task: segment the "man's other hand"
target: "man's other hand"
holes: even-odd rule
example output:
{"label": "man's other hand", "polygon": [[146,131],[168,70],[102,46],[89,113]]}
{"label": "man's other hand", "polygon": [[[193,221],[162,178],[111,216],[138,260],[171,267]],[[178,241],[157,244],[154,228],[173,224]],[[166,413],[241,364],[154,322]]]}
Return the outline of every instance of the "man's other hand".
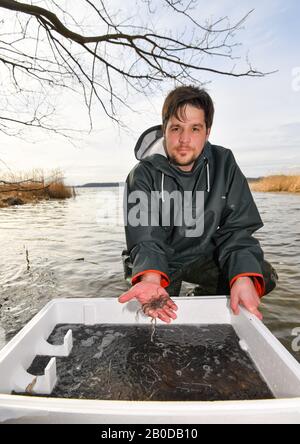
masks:
{"label": "man's other hand", "polygon": [[239,277],[234,283],[231,288],[231,308],[234,314],[238,315],[240,310],[238,306],[239,304],[243,306],[250,312],[256,316],[261,320],[263,319],[263,315],[259,312],[258,308],[261,302],[260,298],[258,295],[253,282],[251,278],[247,277]]}
{"label": "man's other hand", "polygon": [[176,304],[172,301],[167,292],[163,287],[156,283],[145,281],[141,281],[135,285],[128,291],[122,294],[118,299],[120,303],[125,303],[133,299],[137,299],[141,303],[143,310],[145,314],[154,318],[158,318],[167,323],[170,323],[172,319],[178,318],[175,312],[178,308]]}

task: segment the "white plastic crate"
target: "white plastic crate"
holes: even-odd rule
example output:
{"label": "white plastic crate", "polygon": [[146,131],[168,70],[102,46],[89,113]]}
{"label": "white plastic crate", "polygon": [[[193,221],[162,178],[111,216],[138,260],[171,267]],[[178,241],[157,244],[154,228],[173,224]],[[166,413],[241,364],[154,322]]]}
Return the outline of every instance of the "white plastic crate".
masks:
{"label": "white plastic crate", "polygon": [[[68,356],[72,347],[72,332],[68,331],[62,345],[50,345],[46,340],[57,324],[82,324],[86,325],[105,324],[149,324],[149,318],[142,316],[137,317],[136,312],[139,307],[135,301],[124,305],[113,298],[89,299],[57,299],[48,303],[0,352],[0,422],[45,423],[182,423],[276,423],[280,422],[300,423],[300,365],[260,321],[243,308],[238,316],[232,315],[227,298],[222,296],[208,297],[191,297],[175,298],[178,308],[178,318],[171,323],[180,325],[221,324],[231,324],[238,336],[241,348],[247,352],[276,399],[248,401],[216,401],[212,402],[184,401],[123,401],[87,400],[11,395],[12,391],[23,392],[32,384],[35,392],[50,395],[56,382],[56,356]],[[30,375],[27,370],[36,355],[48,355],[52,357],[43,376]]]}

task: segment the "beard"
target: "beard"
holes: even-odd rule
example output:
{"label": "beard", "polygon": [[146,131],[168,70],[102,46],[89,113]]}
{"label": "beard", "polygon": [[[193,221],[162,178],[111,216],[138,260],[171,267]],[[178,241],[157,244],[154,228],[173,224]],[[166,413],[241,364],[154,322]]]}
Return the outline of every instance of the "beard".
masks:
{"label": "beard", "polygon": [[189,166],[193,165],[197,158],[198,158],[198,154],[197,156],[193,151],[190,152],[188,151],[184,154],[182,154],[178,152],[172,153],[172,154],[168,156],[171,163],[175,165],[176,166]]}
{"label": "beard", "polygon": [[[170,163],[171,163],[175,166],[179,167],[189,167],[192,169],[195,162],[197,160],[203,149],[203,147],[199,154],[198,150],[195,150],[189,146],[185,146],[179,144],[172,149],[171,153],[169,153],[167,147],[166,139],[164,136],[163,143],[163,147],[166,155]],[[180,154],[180,150],[182,151]]]}

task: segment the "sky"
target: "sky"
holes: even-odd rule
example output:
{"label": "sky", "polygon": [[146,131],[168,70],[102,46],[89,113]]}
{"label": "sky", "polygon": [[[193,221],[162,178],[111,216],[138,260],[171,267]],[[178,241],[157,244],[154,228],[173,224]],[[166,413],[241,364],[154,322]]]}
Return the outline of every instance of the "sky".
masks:
{"label": "sky", "polygon": [[[218,17],[226,14],[235,22],[249,11],[254,10],[235,40],[244,44],[237,51],[248,55],[254,67],[265,72],[278,71],[263,78],[235,78],[202,74],[201,80],[208,82],[206,86],[215,103],[215,119],[210,138],[211,143],[224,146],[232,150],[240,167],[247,177],[257,177],[270,174],[284,173],[289,174],[300,173],[300,32],[299,24],[300,2],[293,0],[246,0],[239,2],[228,0],[206,2],[199,0],[197,8],[193,12],[195,18]],[[41,168],[46,172],[58,168],[62,170],[68,184],[78,185],[90,182],[121,182],[125,180],[130,170],[137,162],[134,156],[134,147],[139,135],[149,127],[160,123],[161,108],[166,94],[170,88],[166,84],[164,93],[158,91],[148,98],[136,94],[131,97],[131,104],[137,112],[122,115],[129,130],[120,129],[100,112],[96,116],[96,120],[93,131],[82,135],[81,140],[74,145],[62,138],[32,130],[25,139],[9,137],[0,132],[0,174],[5,174],[8,168],[13,171],[23,171]],[[71,96],[65,95],[61,100],[61,124],[69,122],[75,127],[87,119],[84,109]],[[170,27],[170,16],[162,14],[159,18],[159,26]],[[180,30],[182,18],[176,17],[172,22],[172,28]],[[113,0],[112,3],[118,4],[119,0]]]}

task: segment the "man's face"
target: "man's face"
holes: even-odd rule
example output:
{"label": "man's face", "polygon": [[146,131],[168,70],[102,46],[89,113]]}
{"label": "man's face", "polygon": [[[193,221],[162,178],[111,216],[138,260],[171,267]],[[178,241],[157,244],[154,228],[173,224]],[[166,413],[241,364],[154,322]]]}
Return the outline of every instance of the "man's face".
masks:
{"label": "man's face", "polygon": [[191,171],[195,161],[201,153],[210,133],[210,129],[206,129],[205,116],[204,111],[191,105],[186,105],[179,113],[179,117],[183,120],[179,120],[174,116],[170,117],[166,127],[165,136],[165,149],[172,163],[176,165],[183,171]]}

